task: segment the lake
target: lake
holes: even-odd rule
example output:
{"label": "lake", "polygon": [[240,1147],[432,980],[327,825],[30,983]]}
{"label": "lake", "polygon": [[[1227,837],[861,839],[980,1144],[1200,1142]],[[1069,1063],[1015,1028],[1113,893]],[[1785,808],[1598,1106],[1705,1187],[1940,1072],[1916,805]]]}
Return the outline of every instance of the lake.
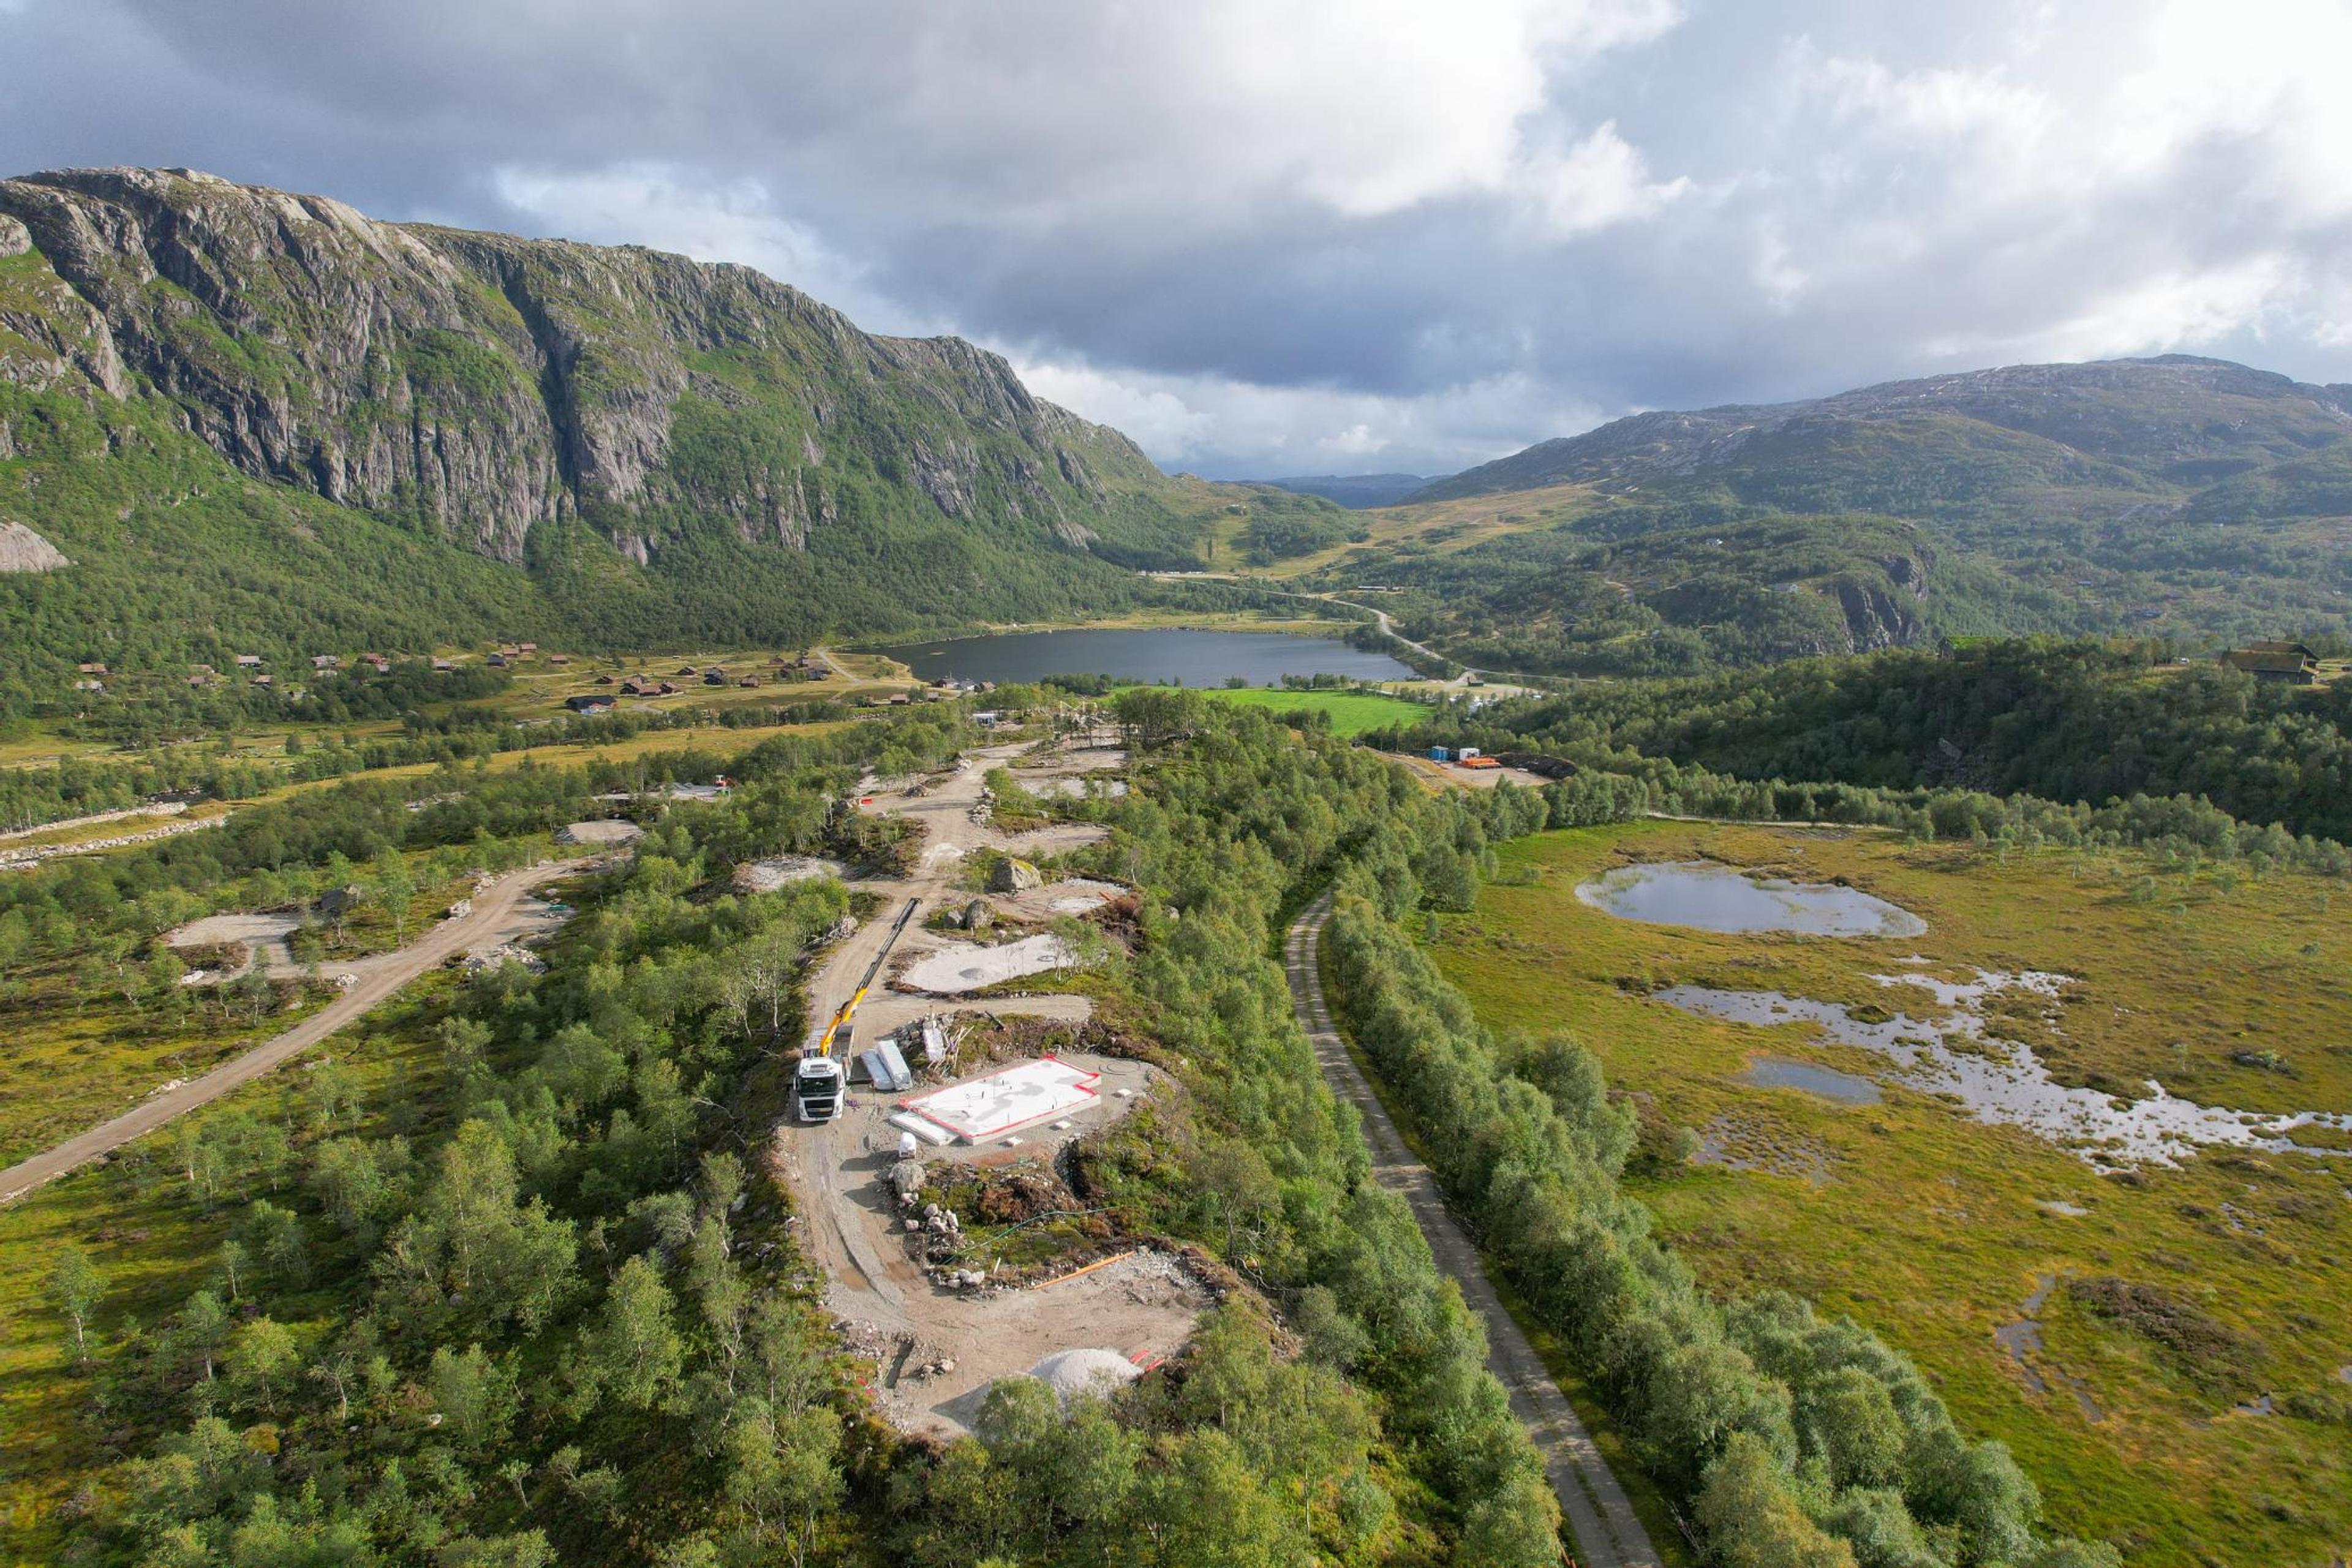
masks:
{"label": "lake", "polygon": [[1030,682],[1049,675],[1097,675],[1146,682],[1176,681],[1193,688],[1222,687],[1236,676],[1254,686],[1278,686],[1285,676],[1332,675],[1371,681],[1414,679],[1413,670],[1384,654],[1359,650],[1334,639],[1278,634],[1161,628],[1154,629],[1093,629],[994,635],[884,647],[875,650],[905,664],[921,679],[956,679],[1003,682]]}

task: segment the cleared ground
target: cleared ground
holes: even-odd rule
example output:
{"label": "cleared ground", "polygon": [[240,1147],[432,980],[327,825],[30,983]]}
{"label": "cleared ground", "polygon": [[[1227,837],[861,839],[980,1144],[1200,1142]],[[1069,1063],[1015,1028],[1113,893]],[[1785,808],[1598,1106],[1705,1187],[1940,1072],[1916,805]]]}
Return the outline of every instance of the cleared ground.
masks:
{"label": "cleared ground", "polygon": [[[972,1396],[997,1377],[1023,1373],[1055,1350],[1109,1350],[1122,1357],[1165,1358],[1181,1349],[1208,1296],[1186,1279],[1168,1279],[1139,1262],[1059,1285],[1012,1290],[959,1289],[936,1283],[888,1181],[901,1133],[885,1121],[900,1098],[855,1086],[840,1119],[813,1127],[787,1120],[774,1128],[770,1156],[793,1190],[808,1256],[825,1274],[827,1300],[851,1350],[873,1359],[884,1410],[905,1430],[947,1436],[963,1429],[977,1407]],[[950,773],[920,781],[865,781],[860,810],[910,818],[926,830],[917,870],[908,878],[861,881],[892,912],[911,897],[919,905],[893,962],[967,945],[921,928],[934,910],[962,908],[976,897],[962,882],[965,859],[983,848],[1029,857],[1101,839],[1103,828],[1075,824],[1010,837],[987,825],[982,799],[987,771],[1023,760],[1026,773],[1071,775],[1105,752],[1066,751],[1045,766],[1016,742],[973,752]],[[974,1145],[921,1149],[931,1183],[969,1168],[1027,1172],[1052,1181],[1056,1153],[1070,1142],[1121,1118],[1144,1095],[1170,1090],[1155,1069],[1138,1062],[1072,1051],[1057,1055],[1102,1077],[1097,1099],[1055,1121]],[[925,1014],[1039,1017],[1081,1023],[1093,1013],[1086,995],[1050,994],[956,1003],[878,990],[856,1016],[854,1051]],[[894,913],[868,920],[828,954],[806,989],[811,1032],[847,999],[887,939]],[[1002,1064],[971,1063],[940,1082],[976,1076]],[[1000,897],[992,907],[1015,914],[1016,900]]]}
{"label": "cleared ground", "polygon": [[[1678,1012],[1652,994],[1675,984],[1768,992],[1864,1007],[1921,1004],[1869,980],[1914,954],[1954,982],[1984,971],[2050,970],[2075,977],[2052,1023],[2040,998],[1993,1013],[1991,1029],[2032,1048],[2061,1080],[2143,1098],[2149,1079],[2183,1099],[2249,1110],[2352,1110],[2352,939],[2342,883],[2296,875],[2159,874],[2144,857],[1908,844],[1877,833],[1654,823],[1541,836],[1501,847],[1501,874],[1472,915],[1445,921],[1434,954],[1495,1028],[1571,1029],[1602,1055],[1614,1086],[1635,1094],[1646,1128],[1633,1184],[1703,1279],[1726,1290],[1786,1286],[1858,1319],[1914,1356],[1971,1431],[2011,1443],[2064,1530],[2115,1539],[2136,1564],[2323,1563],[2352,1544],[2352,1427],[2285,1412],[2296,1394],[2344,1404],[2352,1353],[2352,1303],[2339,1283],[2352,1257],[2352,1161],[2233,1150],[2104,1177],[2071,1151],[1890,1083],[1883,1057],[1822,1042],[1806,1023],[1759,1028]],[[1625,860],[1717,859],[1816,883],[1843,879],[1925,918],[1924,936],[1870,940],[1722,934],[1618,920],[1577,900],[1576,885]],[[1742,1079],[1763,1055],[1872,1079],[1883,1097],[1870,1105]],[[2155,1289],[2217,1348],[2184,1356],[2150,1319],[2097,1310],[2107,1279]],[[1688,1163],[1675,1130],[1700,1131],[1725,1163]]]}

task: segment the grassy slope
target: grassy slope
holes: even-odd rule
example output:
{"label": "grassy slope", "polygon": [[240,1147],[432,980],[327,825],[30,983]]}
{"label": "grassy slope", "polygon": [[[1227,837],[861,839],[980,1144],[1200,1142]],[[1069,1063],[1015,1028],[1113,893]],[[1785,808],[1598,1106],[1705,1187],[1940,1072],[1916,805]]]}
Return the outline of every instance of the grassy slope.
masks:
{"label": "grassy slope", "polygon": [[[1747,1287],[1786,1285],[1858,1318],[1917,1358],[1969,1428],[2012,1443],[2065,1530],[2113,1536],[2140,1563],[2316,1562],[2352,1541],[2352,1447],[2343,1427],[2226,1413],[2234,1399],[2306,1389],[2341,1394],[2335,1369],[2352,1361],[2352,1320],[2336,1286],[2350,1244],[2336,1162],[2211,1152],[2179,1171],[2150,1170],[2141,1186],[2102,1180],[2074,1158],[2019,1131],[1980,1126],[1937,1101],[1894,1090],[1882,1106],[1853,1108],[1728,1081],[1759,1049],[1867,1072],[1876,1058],[1811,1043],[1801,1027],[1764,1033],[1685,1016],[1619,985],[1689,981],[1861,1002],[1886,995],[1862,976],[1914,950],[1945,965],[2055,968],[2084,978],[2054,1054],[2070,1081],[2158,1078],[2184,1097],[2253,1109],[2352,1108],[2352,1054],[2340,1047],[2352,933],[2327,916],[2344,889],[2290,876],[2223,894],[2210,881],[2147,907],[2131,901],[2104,860],[2016,856],[2004,867],[1962,847],[1907,847],[1882,837],[1645,825],[1540,837],[1503,849],[1505,873],[1534,872],[1535,885],[1489,887],[1475,916],[1448,923],[1437,956],[1492,1026],[1574,1029],[1602,1053],[1616,1084],[1649,1096],[1669,1122],[1696,1127],[1729,1116],[1757,1146],[1827,1160],[1827,1182],[1692,1166],[1641,1185],[1666,1231],[1707,1279]],[[1929,935],[1895,943],[1721,936],[1617,921],[1578,903],[1572,887],[1622,849],[1645,859],[1705,854],[1821,877],[1843,875],[1926,916]],[[2143,1341],[2054,1298],[2045,1330],[2048,1363],[2083,1379],[2107,1418],[2092,1425],[2063,1390],[2030,1394],[1992,1339],[2044,1273],[2118,1277],[2159,1286],[2263,1342],[2266,1351],[2242,1385],[2198,1389]],[[2277,1048],[2297,1077],[2232,1065],[2231,1051]],[[2077,1219],[2037,1206],[2054,1199],[2091,1209]]]}

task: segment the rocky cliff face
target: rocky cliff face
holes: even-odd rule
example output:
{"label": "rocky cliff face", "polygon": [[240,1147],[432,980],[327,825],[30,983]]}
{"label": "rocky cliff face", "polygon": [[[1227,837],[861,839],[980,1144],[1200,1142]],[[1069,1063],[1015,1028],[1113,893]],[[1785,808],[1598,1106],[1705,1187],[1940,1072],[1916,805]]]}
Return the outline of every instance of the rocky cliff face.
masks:
{"label": "rocky cliff face", "polygon": [[533,528],[578,518],[641,563],[695,528],[727,527],[742,542],[796,551],[859,511],[916,500],[949,520],[1065,549],[1094,544],[1106,515],[1164,482],[1131,442],[1032,396],[1003,360],[959,340],[895,340],[865,334],[837,312],[751,270],[653,252],[374,222],[337,201],[238,185],[187,170],[89,170],[0,180],[0,378],[34,390],[169,399],[189,429],[250,475],[311,489],[328,500],[414,519],[482,554],[520,563]]}
{"label": "rocky cliff face", "polygon": [[1924,637],[1927,630],[1923,612],[1927,595],[1928,563],[1921,558],[1896,556],[1880,560],[1885,580],[1859,573],[1841,574],[1829,584],[1843,613],[1850,636],[1849,648],[1824,651],[1873,651],[1916,643]]}

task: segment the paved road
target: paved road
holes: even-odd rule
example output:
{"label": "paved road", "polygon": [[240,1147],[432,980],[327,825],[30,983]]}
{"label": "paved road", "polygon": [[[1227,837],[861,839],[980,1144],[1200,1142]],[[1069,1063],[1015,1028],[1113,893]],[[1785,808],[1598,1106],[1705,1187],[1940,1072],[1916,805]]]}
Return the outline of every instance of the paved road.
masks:
{"label": "paved road", "polygon": [[578,873],[586,863],[577,861],[536,867],[507,875],[473,898],[469,914],[444,921],[362,975],[356,985],[300,1024],[205,1075],[1,1173],[0,1203],[13,1202],[30,1191],[155,1130],[259,1077],[315,1045],[385,1000],[410,981],[459,951],[504,940],[517,928],[518,906],[526,894],[552,879]]}
{"label": "paved road", "polygon": [[1456,1278],[1465,1301],[1484,1323],[1489,1345],[1488,1367],[1502,1383],[1540,1453],[1573,1536],[1577,1560],[1583,1568],[1658,1568],[1659,1554],[1616,1479],[1527,1338],[1496,1295],[1476,1250],[1444,1205],[1431,1172],[1412,1154],[1374,1090],[1339,1037],[1328,1008],[1319,973],[1319,941],[1332,909],[1328,892],[1301,914],[1289,931],[1285,957],[1296,1011],[1331,1088],[1359,1110],[1378,1181],[1406,1198],[1441,1268]]}

